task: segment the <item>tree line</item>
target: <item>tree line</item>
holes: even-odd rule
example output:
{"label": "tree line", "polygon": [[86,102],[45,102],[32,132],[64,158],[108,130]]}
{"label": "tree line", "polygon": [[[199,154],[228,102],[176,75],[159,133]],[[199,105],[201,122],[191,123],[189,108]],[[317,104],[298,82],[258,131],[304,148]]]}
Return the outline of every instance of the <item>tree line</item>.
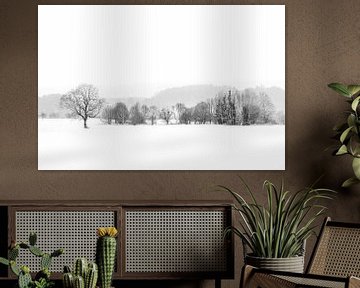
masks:
{"label": "tree line", "polygon": [[157,120],[161,119],[167,124],[203,124],[236,125],[273,124],[284,124],[285,120],[284,111],[276,111],[275,107],[270,98],[266,93],[262,92],[257,93],[252,89],[246,89],[241,92],[235,88],[220,92],[216,95],[191,107],[186,107],[184,103],[177,103],[170,107],[158,107],[154,105],[149,106],[138,103],[128,108],[124,103],[120,102],[113,105],[105,105],[105,99],[99,97],[98,89],[94,86],[89,84],[83,84],[63,95],[60,100],[60,106],[67,110],[69,116],[83,119],[84,128],[87,128],[87,120],[90,118],[101,118],[104,123],[121,125],[128,124],[138,125],[139,124],[148,124],[152,125],[157,124]]}
{"label": "tree line", "polygon": [[192,107],[187,107],[182,103],[177,103],[173,106],[160,108],[154,105],[148,106],[137,103],[129,108],[123,103],[119,102],[113,105],[108,105],[102,110],[101,119],[108,124],[134,124],[132,125],[145,124],[154,125],[158,120],[162,120],[167,124],[209,124],[232,125],[276,124],[284,124],[284,113],[276,111],[275,107],[270,98],[265,92],[256,93],[253,89],[247,89],[242,92],[235,89],[231,89],[226,91],[220,92],[214,97],[201,102]]}

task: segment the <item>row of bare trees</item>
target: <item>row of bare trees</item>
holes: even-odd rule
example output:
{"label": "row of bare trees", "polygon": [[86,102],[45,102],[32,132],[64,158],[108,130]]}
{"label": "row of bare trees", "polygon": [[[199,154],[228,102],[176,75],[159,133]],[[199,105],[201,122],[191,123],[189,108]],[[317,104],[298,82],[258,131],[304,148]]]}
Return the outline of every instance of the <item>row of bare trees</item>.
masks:
{"label": "row of bare trees", "polygon": [[141,104],[137,103],[128,109],[126,105],[121,102],[119,102],[114,105],[107,105],[103,110],[101,117],[105,123],[110,124],[114,123],[117,124],[133,124],[133,125],[149,123],[152,125],[156,124],[156,119],[163,119],[168,125],[174,114],[172,110],[164,108],[160,110],[155,106],[139,105]]}
{"label": "row of bare trees", "polygon": [[187,107],[182,103],[178,103],[171,107],[160,108],[156,106],[141,105],[137,103],[129,108],[124,103],[120,102],[113,105],[108,105],[104,107],[105,103],[105,99],[99,97],[98,89],[92,85],[86,84],[82,84],[75,89],[70,91],[61,97],[60,101],[60,105],[68,110],[71,116],[83,118],[84,128],[87,128],[87,120],[90,118],[101,117],[106,124],[131,124],[135,125],[142,124],[156,124],[158,119],[162,119],[167,124],[171,123],[178,124],[207,124],[234,125],[273,124],[284,124],[284,115],[283,111],[277,112],[270,98],[267,94],[262,92],[258,93],[251,89],[247,89],[242,92],[235,89],[221,92],[206,101],[201,102],[192,107]]}
{"label": "row of bare trees", "polygon": [[178,103],[171,107],[161,108],[154,106],[141,105],[137,103],[128,109],[124,103],[120,102],[113,105],[106,106],[101,116],[104,122],[111,124],[132,124],[134,125],[147,123],[152,125],[156,124],[158,119],[164,120],[167,124],[171,123],[176,124],[210,124],[233,125],[273,124],[284,124],[284,116],[283,112],[277,112],[269,96],[265,93],[257,93],[251,89],[247,89],[242,93],[234,89],[219,93],[214,97],[199,103],[193,107],[188,108],[182,103]]}

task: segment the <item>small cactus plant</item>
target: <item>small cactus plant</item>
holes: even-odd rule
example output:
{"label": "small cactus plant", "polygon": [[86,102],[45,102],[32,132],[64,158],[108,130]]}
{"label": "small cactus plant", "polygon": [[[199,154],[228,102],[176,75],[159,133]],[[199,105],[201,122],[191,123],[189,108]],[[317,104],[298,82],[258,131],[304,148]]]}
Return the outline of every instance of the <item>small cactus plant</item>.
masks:
{"label": "small cactus plant", "polygon": [[[8,253],[8,259],[0,257],[0,263],[5,265],[10,266],[11,271],[18,277],[18,288],[47,288],[52,286],[54,284],[50,280],[50,272],[49,270],[53,257],[57,257],[64,253],[63,249],[59,249],[50,254],[44,253],[41,249],[36,246],[37,238],[36,233],[30,233],[29,240],[29,244],[23,242],[17,243],[13,241],[10,246]],[[33,280],[30,274],[30,270],[28,266],[21,266],[20,268],[16,262],[16,260],[19,254],[19,249],[23,249],[27,250],[34,255],[41,258],[40,267],[41,265],[41,270],[35,275],[35,279]]]}
{"label": "small cactus plant", "polygon": [[74,271],[72,274],[70,267],[66,266],[64,267],[63,280],[63,288],[95,288],[97,283],[98,275],[98,269],[97,264],[92,262],[88,263],[87,259],[83,258],[78,258],[74,264]]}
{"label": "small cactus plant", "polygon": [[98,277],[98,267],[96,263],[91,263],[88,265],[88,269],[85,278],[85,288],[95,288],[96,286],[97,281]]}
{"label": "small cactus plant", "polygon": [[85,278],[88,267],[88,263],[87,259],[83,258],[78,258],[75,262],[74,272],[75,276],[81,276],[84,280]]}
{"label": "small cactus plant", "polygon": [[71,269],[67,266],[64,267],[64,272],[62,277],[63,283],[63,287],[66,288],[72,288],[73,286],[74,280],[74,276],[71,272]]}
{"label": "small cactus plant", "polygon": [[97,229],[97,235],[98,235],[96,251],[96,258],[97,264],[99,268],[99,284],[100,288],[111,288],[112,276],[114,269],[116,254],[116,237],[118,233],[116,227],[102,227]]}
{"label": "small cactus plant", "polygon": [[74,288],[85,288],[84,280],[83,277],[78,275],[79,276],[75,276],[74,279],[74,284],[73,282]]}

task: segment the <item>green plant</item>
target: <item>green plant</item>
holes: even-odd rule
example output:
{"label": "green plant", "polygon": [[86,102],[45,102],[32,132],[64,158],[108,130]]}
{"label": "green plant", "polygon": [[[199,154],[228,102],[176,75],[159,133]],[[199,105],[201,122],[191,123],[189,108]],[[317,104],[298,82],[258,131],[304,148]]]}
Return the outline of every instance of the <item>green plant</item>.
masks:
{"label": "green plant", "polygon": [[88,266],[88,270],[85,277],[85,287],[88,288],[95,288],[96,286],[97,281],[98,277],[98,267],[96,263],[90,263]]}
{"label": "green plant", "polygon": [[114,270],[116,251],[116,241],[117,231],[115,227],[102,227],[97,229],[97,233],[98,237],[97,241],[96,254],[97,263],[99,268],[99,283],[101,288],[111,288],[112,275]]}
{"label": "green plant", "polygon": [[345,155],[347,154],[353,156],[352,165],[353,171],[355,176],[348,179],[341,185],[344,187],[348,187],[354,184],[360,183],[360,109],[359,105],[360,99],[360,85],[346,85],[339,83],[332,83],[327,86],[348,99],[346,101],[351,105],[350,110],[346,112],[347,116],[346,122],[339,124],[332,129],[337,133],[335,137],[339,139],[340,144],[334,152],[333,154],[337,156]]}
{"label": "green plant", "polygon": [[[53,286],[53,282],[49,280],[51,274],[49,270],[53,257],[57,257],[64,253],[63,249],[58,249],[50,254],[44,252],[36,246],[37,238],[36,233],[30,233],[29,238],[29,243],[19,242],[20,243],[12,242],[8,252],[8,259],[0,257],[0,263],[9,266],[14,274],[18,277],[18,288],[48,288]],[[35,275],[34,281],[31,276],[29,267],[25,265],[20,267],[16,262],[20,249],[27,250],[34,255],[41,258],[40,263],[41,270]]]}
{"label": "green plant", "polygon": [[74,282],[73,287],[76,288],[85,288],[84,280],[82,276],[77,275],[77,276],[74,277]]}
{"label": "green plant", "polygon": [[74,272],[75,276],[81,276],[84,280],[86,275],[88,263],[87,259],[83,258],[78,258],[75,262]]}
{"label": "green plant", "polygon": [[98,275],[98,269],[97,264],[92,262],[88,263],[87,259],[83,258],[77,258],[74,264],[74,273],[72,273],[70,268],[67,266],[64,267],[63,280],[63,288],[95,288],[97,283]]}
{"label": "green plant", "polygon": [[227,191],[233,196],[236,201],[233,207],[240,215],[239,228],[233,226],[229,227],[225,230],[225,235],[232,232],[243,240],[243,243],[249,247],[253,256],[271,258],[286,258],[301,255],[304,242],[313,233],[316,226],[314,223],[317,218],[324,213],[326,207],[318,204],[318,200],[323,199],[331,199],[331,195],[334,191],[327,189],[323,189],[305,188],[295,193],[291,193],[285,190],[282,182],[280,189],[277,189],[270,181],[266,180],[263,185],[267,195],[267,201],[266,206],[261,205],[256,199],[253,193],[247,184],[241,179],[245,187],[245,191],[250,197],[252,201],[247,201],[238,193],[224,186],[218,186],[223,190]]}
{"label": "green plant", "polygon": [[63,283],[63,287],[66,288],[73,288],[74,284],[74,277],[72,273],[71,272],[70,268],[67,266],[65,266],[64,269],[63,278],[62,276]]}
{"label": "green plant", "polygon": [[50,282],[43,278],[42,278],[38,281],[35,280],[33,283],[34,283],[34,287],[37,288],[50,288],[54,286],[54,283],[52,282]]}

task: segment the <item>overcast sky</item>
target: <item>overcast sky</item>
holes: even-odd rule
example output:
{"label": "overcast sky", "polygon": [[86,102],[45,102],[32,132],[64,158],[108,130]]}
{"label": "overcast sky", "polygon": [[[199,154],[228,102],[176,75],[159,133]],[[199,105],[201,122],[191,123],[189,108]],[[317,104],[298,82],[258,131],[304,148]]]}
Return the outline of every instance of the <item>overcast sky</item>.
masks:
{"label": "overcast sky", "polygon": [[99,88],[102,97],[150,97],[154,93],[162,89],[180,86],[201,84],[228,85],[242,88],[260,86],[278,86],[285,89],[285,5],[248,5],[222,6],[172,5],[168,6],[154,5],[124,6],[101,5],[89,6],[63,5],[38,5],[38,81],[39,96],[54,93],[64,93],[82,83],[91,83]]}

